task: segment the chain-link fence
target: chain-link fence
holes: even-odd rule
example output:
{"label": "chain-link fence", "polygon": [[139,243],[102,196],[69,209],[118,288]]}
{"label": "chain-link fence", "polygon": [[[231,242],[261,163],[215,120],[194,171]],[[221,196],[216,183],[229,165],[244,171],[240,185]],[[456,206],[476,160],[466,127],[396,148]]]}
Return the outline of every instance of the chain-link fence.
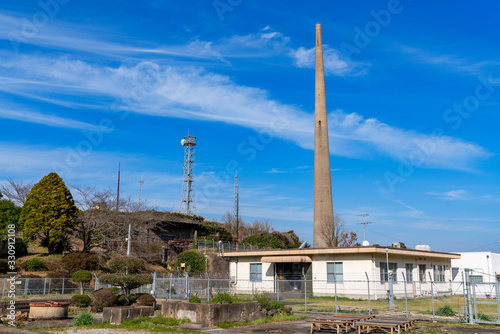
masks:
{"label": "chain-link fence", "polygon": [[[244,299],[251,299],[260,294],[266,294],[270,300],[280,300],[295,311],[338,313],[348,312],[365,313],[391,312],[401,315],[426,317],[433,319],[500,324],[500,285],[499,281],[487,282],[476,282],[470,279],[471,271],[466,270],[463,276],[465,281],[433,281],[432,277],[425,281],[408,281],[404,276],[391,283],[391,279],[379,280],[361,279],[318,279],[299,274],[285,278],[276,277],[266,280],[237,280],[228,276],[206,276],[191,277],[187,275],[169,275],[153,273],[153,283],[136,288],[132,293],[150,293],[159,298],[170,300],[185,300],[194,295],[205,301],[210,301],[218,292],[226,292]],[[80,294],[80,285],[67,278],[16,278],[16,296],[29,295]],[[0,279],[0,295],[7,298],[12,283],[8,278]],[[83,288],[87,291],[91,291],[112,286],[100,283],[98,279]]]}

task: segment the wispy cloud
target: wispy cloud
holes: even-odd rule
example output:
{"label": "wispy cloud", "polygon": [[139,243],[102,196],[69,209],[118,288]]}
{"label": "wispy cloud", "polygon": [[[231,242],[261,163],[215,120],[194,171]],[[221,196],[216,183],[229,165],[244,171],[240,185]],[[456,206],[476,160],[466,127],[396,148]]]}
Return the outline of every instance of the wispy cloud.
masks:
{"label": "wispy cloud", "polygon": [[40,124],[53,127],[69,128],[81,130],[98,130],[99,127],[91,124],[71,119],[61,117],[24,109],[25,108],[11,108],[13,109],[0,108],[0,118],[15,120],[32,123]]}
{"label": "wispy cloud", "polygon": [[279,170],[275,168],[270,169],[272,170],[265,171],[265,173],[271,174],[275,174],[288,173],[285,171]]}
{"label": "wispy cloud", "polygon": [[499,65],[500,62],[493,60],[480,60],[478,61],[472,58],[468,59],[457,55],[445,54],[437,54],[421,49],[404,45],[399,48],[404,53],[411,56],[414,61],[431,65],[434,65],[450,69],[454,71],[459,72],[477,75],[482,73],[489,67]]}
{"label": "wispy cloud", "polygon": [[460,189],[456,189],[458,190],[451,190],[443,193],[433,192],[427,192],[427,194],[435,196],[441,199],[448,200],[466,200],[470,198],[468,193],[466,190]]}
{"label": "wispy cloud", "polygon": [[[366,74],[368,65],[360,62],[353,61],[343,56],[341,52],[326,45],[323,46],[324,67],[326,75],[335,75],[339,76],[352,75],[362,75]],[[299,48],[290,52],[296,66],[302,68],[309,68],[311,69],[315,67],[315,48],[307,49],[303,47],[299,47]]]}
{"label": "wispy cloud", "polygon": [[[313,114],[269,98],[268,93],[261,89],[240,85],[226,76],[207,71],[203,68],[166,66],[151,62],[142,62],[114,67],[96,65],[66,57],[52,58],[33,56],[17,56],[14,58],[0,57],[0,66],[5,73],[4,77],[21,77],[25,80],[37,79],[41,82],[38,93],[36,83],[28,85],[30,94],[47,96],[45,85],[58,85],[58,92],[64,92],[64,101],[70,96],[93,96],[106,97],[110,102],[119,101],[119,108],[142,114],[164,117],[171,117],[215,121],[241,126],[268,133],[275,137],[291,141],[306,149],[314,149],[313,128]],[[475,144],[447,136],[434,136],[394,127],[373,118],[366,118],[356,113],[347,113],[342,110],[336,110],[329,113],[329,129],[332,142],[331,152],[336,155],[357,158],[378,154],[398,160],[421,150],[423,146],[431,146],[433,150],[425,150],[421,167],[466,170],[472,169],[475,162],[491,156],[487,150]],[[10,85],[0,81],[0,91],[9,90]],[[139,91],[140,98],[132,99],[127,97]]]}

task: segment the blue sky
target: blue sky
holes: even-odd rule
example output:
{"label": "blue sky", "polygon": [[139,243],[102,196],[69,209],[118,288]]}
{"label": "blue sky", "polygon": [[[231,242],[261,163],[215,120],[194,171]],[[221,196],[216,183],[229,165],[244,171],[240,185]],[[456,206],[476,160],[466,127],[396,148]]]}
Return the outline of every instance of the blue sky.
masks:
{"label": "blue sky", "polygon": [[497,43],[500,27],[497,17],[500,5],[490,0],[479,4],[462,1],[439,3],[419,1],[318,1],[314,2],[222,0],[185,2],[152,0],[126,2],[108,1],[40,0],[42,1],[2,1],[0,12],[0,183],[9,178],[20,181],[37,181],[51,171],[58,171],[69,186],[115,187],[118,160],[122,167],[121,196],[138,198],[140,178],[144,179],[143,198],[163,210],[178,210],[181,198],[183,151],[180,141],[188,133],[197,137],[195,175],[196,213],[215,220],[233,209],[233,174],[238,170],[242,216],[246,221],[270,219],[278,231],[295,230],[302,240],[312,241],[313,183],[314,42],[315,24],[322,23],[325,62],[334,208],[363,239],[360,214],[368,213],[367,240],[383,245],[402,240],[408,246],[428,244],[437,251],[500,250],[499,223],[500,185],[498,125],[500,118],[500,48]]}

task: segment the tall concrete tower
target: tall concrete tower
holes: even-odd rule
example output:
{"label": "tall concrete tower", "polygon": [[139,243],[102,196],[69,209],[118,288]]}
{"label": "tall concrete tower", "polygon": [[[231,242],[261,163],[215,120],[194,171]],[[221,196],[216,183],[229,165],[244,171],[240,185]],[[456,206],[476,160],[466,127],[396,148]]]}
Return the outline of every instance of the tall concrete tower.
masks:
{"label": "tall concrete tower", "polygon": [[334,225],[332,194],[329,145],[325,91],[323,56],[321,29],[321,24],[316,24],[315,68],[315,147],[314,178],[314,234],[313,247],[320,248],[328,247],[323,234],[333,230],[330,226]]}

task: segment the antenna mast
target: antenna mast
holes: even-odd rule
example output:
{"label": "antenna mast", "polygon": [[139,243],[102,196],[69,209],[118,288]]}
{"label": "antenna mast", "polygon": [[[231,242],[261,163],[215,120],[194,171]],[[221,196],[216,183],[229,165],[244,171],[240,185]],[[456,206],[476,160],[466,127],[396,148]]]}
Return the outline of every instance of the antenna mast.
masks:
{"label": "antenna mast", "polygon": [[139,180],[140,185],[139,194],[139,203],[142,203],[142,199],[143,187],[144,181],[142,180],[142,176],[140,182]]}
{"label": "antenna mast", "polygon": [[116,211],[119,211],[119,203],[120,187],[120,172],[121,162],[119,162],[118,179],[117,185],[117,189],[116,206]]}
{"label": "antenna mast", "polygon": [[184,212],[189,215],[196,215],[194,188],[194,167],[195,141],[196,137],[187,135],[181,141],[181,145],[184,146],[184,166],[183,164],[184,173],[182,195],[180,210],[182,212]]}
{"label": "antenna mast", "polygon": [[234,218],[236,223],[236,244],[238,248],[239,242],[239,200],[238,181],[238,177],[236,172],[235,177],[234,194],[233,215]]}
{"label": "antenna mast", "polygon": [[366,217],[370,215],[367,213],[365,214],[363,214],[357,215],[363,217],[363,223],[357,223],[357,225],[363,225],[364,235],[364,243],[366,240],[366,225],[374,223],[372,222],[366,222]]}

